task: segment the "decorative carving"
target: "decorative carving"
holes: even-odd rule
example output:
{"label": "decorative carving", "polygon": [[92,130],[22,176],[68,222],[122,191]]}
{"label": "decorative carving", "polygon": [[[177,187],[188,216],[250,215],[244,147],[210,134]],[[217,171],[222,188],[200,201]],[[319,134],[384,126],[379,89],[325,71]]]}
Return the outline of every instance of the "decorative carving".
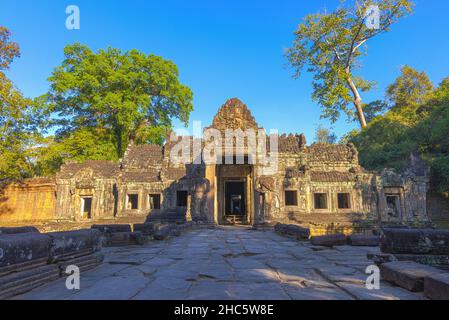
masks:
{"label": "decorative carving", "polygon": [[254,118],[251,113],[247,107],[243,102],[236,98],[232,98],[225,103],[221,108],[215,117],[212,124],[211,128],[217,129],[221,131],[230,130],[237,130],[239,129],[243,131],[250,129],[257,130],[258,126]]}
{"label": "decorative carving", "polygon": [[263,176],[261,177],[259,177],[256,182],[256,191],[260,193],[273,192],[275,191],[275,181],[273,177]]}
{"label": "decorative carving", "polygon": [[298,168],[286,168],[286,179],[304,178],[306,173],[309,169],[310,168],[306,165],[305,165]]}
{"label": "decorative carving", "polygon": [[298,153],[304,151],[305,148],[307,143],[306,138],[304,134],[288,134],[290,135],[283,134],[283,135],[279,137],[279,150],[280,152],[289,153]]}

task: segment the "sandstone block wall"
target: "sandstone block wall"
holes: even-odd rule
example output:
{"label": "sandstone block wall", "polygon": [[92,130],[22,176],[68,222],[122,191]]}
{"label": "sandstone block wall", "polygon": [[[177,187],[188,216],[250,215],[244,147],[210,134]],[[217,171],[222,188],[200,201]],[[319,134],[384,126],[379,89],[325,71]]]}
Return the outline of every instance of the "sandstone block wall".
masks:
{"label": "sandstone block wall", "polygon": [[55,193],[55,182],[50,179],[32,179],[17,183],[11,184],[7,186],[0,191],[0,224],[5,223],[31,221],[46,221],[54,219],[55,215],[56,196]]}

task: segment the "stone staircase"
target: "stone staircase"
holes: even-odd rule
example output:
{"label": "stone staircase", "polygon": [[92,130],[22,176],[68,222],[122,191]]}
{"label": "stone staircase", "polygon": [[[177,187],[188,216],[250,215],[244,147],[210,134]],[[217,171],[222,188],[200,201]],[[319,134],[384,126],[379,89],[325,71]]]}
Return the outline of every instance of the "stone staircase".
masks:
{"label": "stone staircase", "polygon": [[147,219],[147,222],[173,223],[185,223],[187,222],[186,217],[186,209],[180,208],[179,208],[175,210],[169,210],[167,211],[163,210],[151,213]]}

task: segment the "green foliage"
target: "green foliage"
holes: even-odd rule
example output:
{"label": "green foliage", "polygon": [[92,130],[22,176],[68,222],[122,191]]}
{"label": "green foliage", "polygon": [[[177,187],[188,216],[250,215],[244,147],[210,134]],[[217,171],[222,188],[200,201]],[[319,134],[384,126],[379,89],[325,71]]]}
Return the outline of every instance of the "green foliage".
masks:
{"label": "green foliage", "polygon": [[387,99],[394,105],[395,109],[405,108],[409,106],[415,106],[423,104],[428,95],[434,90],[433,85],[425,72],[419,72],[415,69],[407,65],[401,68],[401,74],[392,85],[389,86],[387,90]]}
{"label": "green foliage", "polygon": [[419,72],[409,66],[404,66],[401,70],[401,74],[392,85],[389,86],[386,93],[387,99],[393,107],[393,111],[402,115],[402,121],[412,125],[422,117],[416,110],[428,99],[434,88],[432,83],[425,72]]}
{"label": "green foliage", "polygon": [[[360,92],[369,91],[375,83],[364,79],[356,74],[360,58],[366,54],[366,44],[368,40],[382,33],[389,31],[392,24],[396,23],[400,18],[412,11],[412,2],[408,0],[384,0],[380,1],[368,0],[360,0],[346,6],[346,2],[342,0],[342,5],[333,12],[313,14],[306,16],[295,33],[294,45],[287,52],[287,57],[292,67],[295,71],[295,77],[299,77],[304,70],[314,74],[313,91],[313,98],[322,108],[322,116],[336,122],[340,116],[341,111],[351,119],[358,118],[362,127],[366,126]],[[366,12],[370,5],[377,5],[381,13],[380,29],[371,29],[366,26]],[[356,110],[347,106],[352,102]]]}
{"label": "green foliage", "polygon": [[413,152],[418,152],[425,161],[431,166],[432,178],[432,186],[435,191],[449,196],[449,142],[448,138],[449,128],[449,79],[444,80],[435,90],[429,91],[431,83],[424,74],[412,69],[403,69],[402,74],[388,89],[394,88],[394,104],[391,110],[383,116],[375,118],[365,130],[350,133],[346,138],[359,148],[361,164],[369,169],[379,170],[385,167],[403,169],[408,163],[409,156]]}
{"label": "green foliage", "polygon": [[102,129],[106,134],[114,137],[114,147],[110,152],[115,152],[114,157],[119,158],[123,155],[129,142],[136,139],[140,142],[147,142],[153,140],[160,142],[165,128],[171,126],[172,118],[177,118],[187,124],[192,107],[192,91],[178,81],[178,70],[175,64],[160,57],[152,55],[146,55],[135,50],[125,52],[112,48],[94,53],[88,47],[78,44],[65,47],[65,59],[61,66],[57,67],[49,79],[51,83],[51,90],[49,94],[49,110],[53,115],[53,125],[58,128],[56,136],[57,140],[70,136],[83,128]]}
{"label": "green foliage", "polygon": [[91,128],[83,128],[72,133],[60,140],[56,140],[53,136],[43,140],[40,147],[37,152],[37,159],[35,165],[35,174],[41,176],[47,176],[55,173],[67,159],[79,162],[83,162],[87,160],[107,160],[118,161],[114,136],[103,129]]}
{"label": "green foliage", "polygon": [[3,71],[8,69],[14,58],[20,56],[19,48],[17,44],[10,41],[10,31],[3,27],[0,27],[0,180],[7,178],[19,179],[27,176],[31,176],[33,172],[32,161],[35,155],[35,149],[32,147],[38,137],[36,124],[40,114],[34,107],[33,101],[24,98],[22,94],[6,76]]}
{"label": "green foliage", "polygon": [[338,138],[337,137],[331,130],[326,128],[321,125],[319,125],[316,130],[315,142],[317,143],[334,144],[336,143]]}
{"label": "green foliage", "polygon": [[363,108],[367,123],[368,123],[372,122],[375,118],[382,115],[387,111],[388,111],[390,107],[389,106],[385,101],[380,100],[376,100],[374,101],[364,105]]}
{"label": "green foliage", "polygon": [[[94,53],[88,47],[78,44],[65,47],[65,58],[61,66],[57,67],[49,79],[51,86],[50,92],[34,100],[26,99],[3,72],[20,53],[18,45],[10,41],[10,31],[0,26],[0,179],[19,179],[36,175],[53,175],[65,161],[70,160],[81,162],[88,160],[117,160],[122,157],[128,144],[134,142],[139,144],[150,143],[163,143],[166,130],[172,127],[172,119],[176,118],[187,124],[192,107],[192,91],[179,82],[177,66],[171,62],[153,55],[146,55],[135,50],[124,52],[111,48]],[[52,133],[50,137],[43,135]]]}

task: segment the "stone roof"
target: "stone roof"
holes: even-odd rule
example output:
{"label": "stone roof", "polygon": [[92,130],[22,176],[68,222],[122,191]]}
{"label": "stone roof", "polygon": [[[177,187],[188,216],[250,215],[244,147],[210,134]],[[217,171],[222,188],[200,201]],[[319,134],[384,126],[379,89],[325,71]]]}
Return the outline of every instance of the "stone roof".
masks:
{"label": "stone roof", "polygon": [[163,155],[163,148],[158,145],[144,144],[146,145],[130,145],[127,150],[122,161],[123,168],[146,168],[159,167],[162,165]]}
{"label": "stone roof", "polygon": [[168,168],[162,172],[165,179],[170,180],[179,180],[186,176],[186,169],[185,167],[183,168]]}
{"label": "stone roof", "polygon": [[60,171],[57,175],[57,178],[70,179],[74,177],[81,171],[88,170],[90,169],[92,171],[93,177],[106,178],[114,178],[118,176],[119,170],[119,165],[116,163],[111,161],[95,160],[89,160],[83,163],[78,163],[74,162],[65,164],[61,167]]}
{"label": "stone roof", "polygon": [[350,182],[355,180],[355,175],[349,172],[341,172],[333,171],[331,172],[310,172],[311,181],[316,182]]}
{"label": "stone roof", "polygon": [[318,144],[314,144],[308,148],[308,152],[310,155],[310,161],[331,162],[358,162],[358,153],[354,145],[350,144],[346,145],[342,144],[335,145],[319,143]]}
{"label": "stone roof", "polygon": [[147,169],[145,170],[131,171],[127,171],[123,172],[121,176],[123,182],[149,183],[154,182],[160,182],[160,171],[155,169]]}

